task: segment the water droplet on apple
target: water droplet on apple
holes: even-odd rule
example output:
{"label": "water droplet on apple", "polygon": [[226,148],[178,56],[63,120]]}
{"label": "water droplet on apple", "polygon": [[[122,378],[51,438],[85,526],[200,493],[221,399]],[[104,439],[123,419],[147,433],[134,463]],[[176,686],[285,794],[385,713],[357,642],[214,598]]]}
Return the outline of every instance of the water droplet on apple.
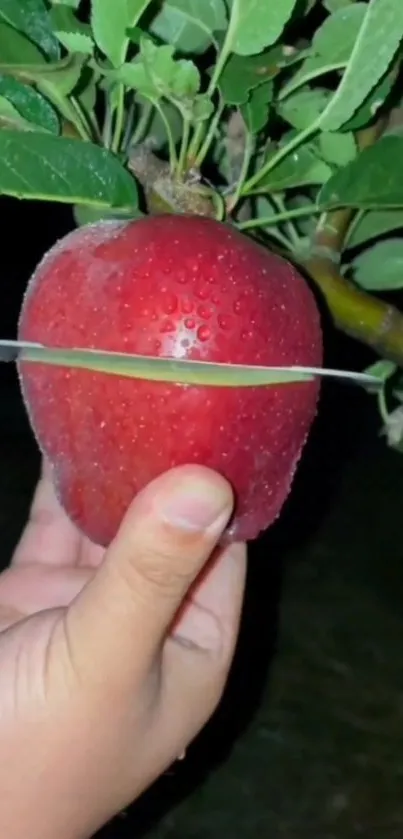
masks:
{"label": "water droplet on apple", "polygon": [[204,320],[204,319],[208,319],[212,316],[213,312],[212,308],[210,306],[201,304],[197,308],[197,312],[198,316]]}
{"label": "water droplet on apple", "polygon": [[231,318],[225,315],[218,315],[217,321],[220,328],[224,330],[230,329],[231,325]]}
{"label": "water droplet on apple", "polygon": [[197,337],[202,343],[210,339],[211,333],[209,326],[205,325],[203,325],[198,328],[197,333]]}
{"label": "water droplet on apple", "polygon": [[195,328],[196,324],[194,319],[192,318],[186,318],[184,322],[184,324],[186,328],[191,330]]}
{"label": "water droplet on apple", "polygon": [[241,299],[237,299],[234,303],[233,305],[233,309],[236,314],[239,314],[242,310],[242,301]]}
{"label": "water droplet on apple", "polygon": [[156,340],[154,344],[154,348],[157,353],[161,348],[162,346],[162,342],[160,340]]}
{"label": "water droplet on apple", "polygon": [[209,288],[205,285],[199,287],[196,292],[198,298],[202,300],[207,300],[210,294],[210,292]]}
{"label": "water droplet on apple", "polygon": [[181,309],[184,314],[189,314],[193,311],[194,305],[192,301],[188,299],[185,299],[181,301]]}
{"label": "water droplet on apple", "polygon": [[163,333],[170,333],[175,331],[175,325],[172,321],[168,320],[164,321],[160,328],[160,332]]}
{"label": "water droplet on apple", "polygon": [[173,314],[177,310],[178,306],[178,297],[174,294],[166,294],[163,299],[161,305],[162,310],[166,314]]}

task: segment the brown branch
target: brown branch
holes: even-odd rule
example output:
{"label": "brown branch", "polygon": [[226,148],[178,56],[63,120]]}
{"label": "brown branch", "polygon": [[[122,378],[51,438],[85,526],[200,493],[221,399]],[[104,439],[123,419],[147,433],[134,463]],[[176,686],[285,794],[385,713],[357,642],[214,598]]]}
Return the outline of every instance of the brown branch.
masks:
{"label": "brown branch", "polygon": [[[375,297],[360,289],[342,275],[339,268],[340,256],[354,210],[347,208],[324,213],[319,221],[313,237],[310,256],[304,262],[304,266],[323,295],[336,325],[347,334],[371,347],[383,357],[403,366],[403,314],[395,307]],[[385,120],[381,119],[373,126],[360,132],[357,137],[358,147],[362,150],[377,141],[385,129]]]}

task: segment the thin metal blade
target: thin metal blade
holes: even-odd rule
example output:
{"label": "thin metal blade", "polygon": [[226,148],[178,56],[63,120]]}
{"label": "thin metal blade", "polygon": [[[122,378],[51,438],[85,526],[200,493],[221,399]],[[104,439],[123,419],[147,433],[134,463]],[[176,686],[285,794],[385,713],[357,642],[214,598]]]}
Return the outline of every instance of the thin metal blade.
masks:
{"label": "thin metal blade", "polygon": [[181,384],[238,387],[264,386],[311,380],[316,377],[324,377],[336,379],[348,383],[379,389],[383,386],[382,379],[370,374],[344,370],[301,366],[277,367],[217,363],[182,359],[162,358],[81,348],[69,349],[48,347],[41,344],[8,340],[0,340],[0,361],[7,362],[20,361],[83,369],[99,372],[148,380],[172,382]]}

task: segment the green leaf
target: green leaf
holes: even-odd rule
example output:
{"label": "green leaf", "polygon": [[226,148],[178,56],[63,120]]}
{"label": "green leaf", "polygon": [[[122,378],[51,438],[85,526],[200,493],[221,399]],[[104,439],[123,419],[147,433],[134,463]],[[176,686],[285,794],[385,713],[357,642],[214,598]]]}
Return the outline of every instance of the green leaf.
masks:
{"label": "green leaf", "polygon": [[76,125],[77,114],[68,97],[81,79],[84,60],[84,56],[77,54],[73,54],[58,62],[42,64],[0,64],[0,73],[13,76],[24,82],[35,84],[39,92],[45,96],[57,109],[60,114],[67,120]]}
{"label": "green leaf", "polygon": [[38,92],[28,85],[24,85],[12,77],[0,76],[0,95],[9,101],[23,120],[54,134],[59,134],[60,126],[58,115],[50,103]]}
{"label": "green leaf", "polygon": [[403,207],[403,167],[398,164],[403,158],[403,137],[391,135],[385,136],[374,145],[366,149],[353,161],[337,171],[322,188],[317,198],[317,203],[320,208],[329,209],[340,207],[353,207],[368,209]]}
{"label": "green leaf", "polygon": [[278,0],[269,3],[265,0],[228,0],[231,11],[226,43],[229,52],[233,52],[245,56],[255,54],[276,43],[295,8],[297,0]]}
{"label": "green leaf", "polygon": [[65,48],[69,52],[81,53],[87,55],[91,55],[93,52],[94,45],[91,37],[88,35],[81,32],[68,32],[58,31],[57,35],[60,42]]}
{"label": "green leaf", "polygon": [[323,5],[330,13],[338,11],[339,9],[343,9],[351,6],[354,2],[354,0],[323,0]]}
{"label": "green leaf", "polygon": [[315,32],[311,45],[314,56],[326,59],[329,64],[349,60],[362,25],[368,8],[367,2],[357,2],[352,5],[342,7],[329,17],[325,21]]}
{"label": "green leaf", "polygon": [[78,83],[75,87],[74,91],[74,95],[86,114],[93,114],[97,100],[97,86],[98,78],[97,74],[86,65],[83,70]]}
{"label": "green leaf", "polygon": [[47,10],[43,0],[0,0],[0,21],[3,21],[19,32],[27,36],[31,42],[37,45],[45,56],[46,56],[52,61],[56,61],[60,56],[60,50],[58,42],[53,33],[50,23]]}
{"label": "green leaf", "polygon": [[172,0],[166,0],[162,4],[161,9],[153,21],[150,30],[156,36],[183,53],[190,52],[204,52],[214,40],[214,33],[227,29],[227,15],[224,0]]}
{"label": "green leaf", "polygon": [[374,118],[377,112],[391,93],[395,80],[395,76],[394,72],[390,72],[380,80],[363,102],[351,118],[341,126],[341,131],[356,131],[368,125]]}
{"label": "green leaf", "polygon": [[36,47],[17,31],[4,24],[0,24],[0,74],[14,77],[22,82],[35,84],[37,88],[58,110],[65,119],[73,122],[77,117],[72,105],[67,98],[79,81],[81,76],[85,58],[83,55],[75,54],[69,55],[57,62],[47,62]]}
{"label": "green leaf", "polygon": [[202,122],[210,118],[214,111],[214,106],[212,102],[207,95],[201,94],[196,96],[192,102],[190,107],[191,115],[192,120],[197,123]]}
{"label": "green leaf", "polygon": [[81,348],[71,349],[47,347],[38,343],[4,340],[0,340],[0,360],[39,363],[85,369],[116,375],[155,381],[167,381],[186,384],[235,387],[250,387],[283,384],[299,381],[308,381],[318,376],[333,378],[363,385],[382,386],[379,378],[362,373],[316,367],[267,367],[170,359]]}
{"label": "green leaf", "polygon": [[383,381],[385,381],[397,371],[397,366],[395,363],[385,359],[381,359],[368,367],[363,371],[368,374],[375,376]]}
{"label": "green leaf", "polygon": [[54,6],[50,13],[50,18],[54,32],[61,44],[70,52],[82,53],[88,55],[92,55],[94,45],[91,32],[91,27],[87,24],[82,23],[76,18],[72,9],[67,5],[61,5]]}
{"label": "green leaf", "polygon": [[0,132],[0,192],[13,197],[57,201],[64,203],[82,203],[100,207],[135,207],[137,203],[137,190],[135,181],[130,174],[120,163],[116,157],[105,149],[91,143],[38,133],[23,133],[5,130]]}
{"label": "green leaf", "polygon": [[136,26],[151,0],[112,0],[92,0],[91,9],[91,21],[94,38],[99,48],[111,62],[114,67],[119,67],[125,59],[129,39],[128,31]]}
{"label": "green leaf", "polygon": [[135,218],[139,218],[143,216],[143,214],[138,207],[133,208],[129,210],[116,210],[106,207],[101,208],[90,205],[82,204],[74,205],[74,210],[73,210],[75,221],[78,226],[95,223],[101,220],[131,220]]}
{"label": "green leaf", "polygon": [[325,183],[329,178],[332,171],[328,165],[317,157],[314,146],[310,144],[306,144],[301,146],[286,158],[266,175],[259,184],[259,192],[262,188],[273,192],[277,192],[292,188],[299,186],[321,184]]}
{"label": "green leaf", "polygon": [[280,94],[280,98],[284,98],[309,81],[338,67],[342,68],[347,64],[350,58],[367,11],[367,3],[359,2],[346,8],[342,8],[328,17],[316,31],[312,40],[310,54],[305,60],[297,72],[284,87]]}
{"label": "green leaf", "polygon": [[403,3],[399,0],[370,0],[365,17],[344,75],[336,92],[324,113],[321,122],[322,130],[336,130],[352,117],[355,112],[387,70],[394,57],[403,37]]}
{"label": "green leaf", "polygon": [[219,79],[219,88],[225,104],[234,105],[244,104],[247,100],[250,92],[278,74],[281,70],[281,59],[285,65],[282,48],[275,47],[258,55],[248,56],[231,55]]}
{"label": "green leaf", "polygon": [[30,40],[7,24],[0,22],[0,67],[9,64],[13,65],[22,64],[26,64],[45,65],[45,59],[40,51]]}
{"label": "green leaf", "polygon": [[40,88],[44,90],[57,91],[61,97],[66,97],[75,87],[80,79],[84,62],[84,57],[79,55],[70,55],[58,62],[54,63],[34,63],[30,64],[3,62],[0,63],[0,73],[13,76],[23,81],[35,84]]}
{"label": "green leaf", "polygon": [[353,133],[349,132],[344,133],[340,132],[322,132],[319,136],[318,141],[319,153],[326,162],[338,166],[343,166],[355,159],[357,153],[357,149]]}
{"label": "green leaf", "polygon": [[305,129],[318,119],[329,101],[330,91],[320,88],[309,88],[307,87],[290,95],[284,101],[280,102],[277,109],[280,116],[291,125],[301,131]]}
{"label": "green leaf", "polygon": [[123,64],[120,68],[112,73],[110,77],[122,82],[128,87],[136,90],[142,95],[154,101],[164,97],[177,101],[188,100],[190,104],[198,92],[200,85],[200,76],[197,67],[190,61],[186,59],[175,60],[173,56],[174,50],[170,45],[156,46],[150,41],[146,39],[142,41],[140,55],[132,62]]}
{"label": "green leaf", "polygon": [[0,128],[3,129],[4,127],[23,131],[37,130],[37,128],[24,119],[17,110],[12,103],[2,96],[0,94]]}
{"label": "green leaf", "polygon": [[[261,219],[268,219],[276,215],[278,212],[271,200],[267,196],[261,195],[263,196],[259,196],[255,199],[254,206],[253,217]],[[264,225],[262,225],[260,229],[264,229]]]}
{"label": "green leaf", "polygon": [[74,89],[81,78],[85,56],[77,54],[73,54],[55,63],[43,63],[43,59],[38,63],[27,64],[19,63],[0,63],[0,74],[9,75],[22,81],[34,84],[37,88],[57,109],[64,118],[74,123],[77,118],[77,114],[67,97]]}
{"label": "green leaf", "polygon": [[73,10],[77,10],[80,6],[81,0],[50,0],[52,6],[55,7],[60,5],[65,6],[67,6],[73,9]]}
{"label": "green leaf", "polygon": [[[179,141],[182,135],[183,127],[183,121],[177,107],[169,102],[162,102],[158,109],[153,109],[148,128],[147,135],[154,149],[161,149],[167,145],[167,130],[164,119],[161,115],[160,109],[169,123],[171,135],[175,144]],[[138,95],[137,99],[143,108],[148,106],[148,101]]]}
{"label": "green leaf", "polygon": [[354,281],[362,288],[371,291],[390,291],[399,289],[403,287],[403,239],[391,238],[376,243],[357,256],[352,265]]}
{"label": "green leaf", "polygon": [[248,102],[241,106],[241,112],[244,120],[249,132],[254,135],[259,133],[267,124],[269,111],[269,104],[272,103],[274,90],[273,82],[270,80],[256,88],[251,93]]}
{"label": "green leaf", "polygon": [[378,238],[386,233],[403,227],[403,210],[378,210],[380,211],[365,212],[354,226],[347,242],[347,248],[354,248],[372,239]]}

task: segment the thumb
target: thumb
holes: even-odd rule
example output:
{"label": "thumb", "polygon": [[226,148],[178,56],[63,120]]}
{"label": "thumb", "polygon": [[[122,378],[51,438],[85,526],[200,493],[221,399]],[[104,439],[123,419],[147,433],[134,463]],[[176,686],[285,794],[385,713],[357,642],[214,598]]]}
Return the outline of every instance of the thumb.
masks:
{"label": "thumb", "polygon": [[233,498],[230,486],[221,476],[202,466],[183,466],[169,471],[149,484],[136,498],[127,512],[117,535],[107,551],[102,565],[69,608],[66,617],[68,632],[69,650],[75,670],[83,678],[121,686],[122,680],[142,678],[152,666],[173,620],[186,594],[213,551],[231,515]]}

